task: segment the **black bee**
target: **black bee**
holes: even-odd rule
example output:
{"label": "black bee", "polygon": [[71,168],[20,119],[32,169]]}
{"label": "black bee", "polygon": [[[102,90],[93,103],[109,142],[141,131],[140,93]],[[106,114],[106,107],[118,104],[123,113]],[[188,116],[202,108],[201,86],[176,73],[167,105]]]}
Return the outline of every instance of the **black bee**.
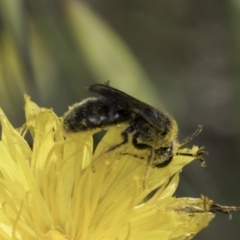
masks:
{"label": "black bee", "polygon": [[172,117],[163,112],[156,109],[151,106],[136,99],[117,89],[111,87],[107,84],[95,84],[89,87],[89,91],[97,93],[102,96],[95,98],[88,98],[79,103],[74,105],[64,116],[63,123],[64,130],[67,132],[78,132],[90,130],[97,128],[104,128],[123,123],[128,123],[128,127],[121,133],[122,141],[118,144],[109,147],[106,151],[110,151],[119,147],[124,144],[128,143],[129,138],[129,134],[133,134],[132,139],[133,146],[138,149],[148,149],[150,153],[148,160],[150,165],[156,167],[165,167],[171,160],[178,147],[177,137],[178,129],[176,122]]}

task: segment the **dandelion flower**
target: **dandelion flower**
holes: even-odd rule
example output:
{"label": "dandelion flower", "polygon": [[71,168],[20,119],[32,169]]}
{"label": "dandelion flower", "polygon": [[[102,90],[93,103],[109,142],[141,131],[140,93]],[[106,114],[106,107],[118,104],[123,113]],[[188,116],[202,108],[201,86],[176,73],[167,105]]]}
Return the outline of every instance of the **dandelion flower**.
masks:
{"label": "dandelion flower", "polygon": [[[92,132],[65,135],[62,129],[61,119],[56,116],[52,110],[41,108],[31,101],[29,97],[25,96],[25,108],[26,122],[22,128],[14,129],[1,109],[0,118],[2,128],[2,134],[0,144],[0,179],[1,183],[0,198],[0,238],[4,240],[30,240],[34,239],[57,240],[117,240],[145,239],[178,240],[191,239],[195,234],[208,225],[214,216],[211,206],[207,209],[205,199],[177,198],[172,197],[178,184],[179,173],[184,166],[193,160],[199,148],[182,149],[182,153],[191,153],[193,157],[177,155],[168,166],[160,169],[155,168],[151,169],[147,180],[148,188],[144,189],[142,185],[142,179],[146,166],[146,162],[130,154],[122,154],[120,150],[104,153],[104,149],[119,140],[121,127],[113,127],[106,134],[93,153],[93,145]],[[33,139],[32,147],[25,141],[25,136],[28,131]],[[156,188],[154,196],[146,198]],[[134,151],[130,145],[126,151]]]}

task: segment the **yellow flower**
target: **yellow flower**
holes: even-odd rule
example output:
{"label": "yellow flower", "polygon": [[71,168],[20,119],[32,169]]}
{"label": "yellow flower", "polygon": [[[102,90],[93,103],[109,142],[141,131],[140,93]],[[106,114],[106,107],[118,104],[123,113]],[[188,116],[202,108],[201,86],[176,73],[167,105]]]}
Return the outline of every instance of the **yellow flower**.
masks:
{"label": "yellow flower", "polygon": [[[119,142],[121,127],[114,127],[109,130],[102,140],[93,154],[93,147],[92,132],[64,135],[60,119],[56,116],[52,110],[38,107],[35,103],[31,102],[29,97],[25,96],[26,103],[25,107],[26,123],[21,129],[14,129],[2,111],[0,111],[0,117],[2,128],[2,135],[0,143],[0,239],[7,240],[13,239],[26,240],[40,239],[55,240],[81,240],[121,240],[142,239],[181,240],[190,239],[210,222],[214,216],[210,208],[206,210],[204,199],[176,198],[172,197],[178,183],[180,172],[183,166],[194,160],[194,157],[177,155],[167,167],[150,169],[146,190],[142,186],[143,178],[146,167],[146,161],[133,155],[135,150],[129,146],[108,153],[104,153],[105,148]],[[182,149],[181,152],[186,153],[197,154],[198,148],[194,147],[190,149]],[[24,137],[28,138],[27,129],[31,136],[33,144],[30,146]],[[147,200],[146,196],[153,190],[158,188],[156,194]],[[122,154],[128,152],[132,154]]]}

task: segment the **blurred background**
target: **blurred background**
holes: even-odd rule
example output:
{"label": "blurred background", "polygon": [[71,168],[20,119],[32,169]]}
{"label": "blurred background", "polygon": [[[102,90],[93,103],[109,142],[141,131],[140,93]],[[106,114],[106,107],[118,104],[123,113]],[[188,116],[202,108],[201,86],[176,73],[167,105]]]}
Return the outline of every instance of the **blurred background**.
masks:
{"label": "blurred background", "polygon": [[[97,82],[102,83],[110,79],[111,86],[118,88],[154,106],[166,108],[178,122],[180,131],[178,139],[182,140],[193,133],[199,124],[203,124],[203,132],[188,145],[204,146],[209,153],[206,159],[208,168],[201,168],[197,160],[182,170],[180,184],[175,196],[199,197],[203,193],[220,204],[240,206],[240,123],[239,93],[240,89],[240,0],[216,1],[177,0],[162,1],[152,0],[87,0],[83,1],[65,0],[0,0],[0,105],[16,128],[24,123],[23,100],[23,93],[29,94],[40,106],[51,107],[60,116],[67,110],[68,106],[91,95],[85,87]],[[209,226],[194,238],[198,240],[214,239],[223,240],[227,239],[234,240],[240,239],[240,212],[233,213],[233,219],[229,222],[228,215],[218,214]]]}

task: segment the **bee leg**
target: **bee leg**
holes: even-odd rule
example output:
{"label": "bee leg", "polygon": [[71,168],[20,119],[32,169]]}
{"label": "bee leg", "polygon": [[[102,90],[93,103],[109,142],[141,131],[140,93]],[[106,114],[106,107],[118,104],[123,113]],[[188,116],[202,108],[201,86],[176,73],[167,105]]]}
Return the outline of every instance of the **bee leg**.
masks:
{"label": "bee leg", "polygon": [[124,130],[121,134],[123,141],[115,145],[108,147],[105,151],[105,152],[109,152],[127,143],[128,141],[128,134],[133,132],[136,129],[132,126],[129,126],[128,128]]}
{"label": "bee leg", "polygon": [[154,155],[154,150],[152,146],[144,143],[138,143],[137,139],[138,139],[141,134],[138,132],[137,132],[133,135],[132,142],[133,146],[138,149],[148,149],[150,152],[150,154],[148,158],[148,165],[151,165],[152,163],[152,162]]}
{"label": "bee leg", "polygon": [[104,153],[110,152],[119,147],[127,143],[128,141],[128,134],[133,132],[135,129],[133,125],[131,125],[123,131],[122,130],[121,134],[123,141],[119,143],[112,146],[108,147],[104,150]]}
{"label": "bee leg", "polygon": [[143,188],[146,189],[147,187],[147,179],[149,174],[149,170],[152,165],[152,162],[154,158],[154,148],[150,145],[142,143],[138,143],[138,141],[137,140],[140,135],[140,134],[141,133],[137,132],[133,135],[132,142],[133,146],[138,149],[148,149],[150,153],[148,157],[148,158],[145,174],[144,173]]}
{"label": "bee leg", "polygon": [[143,189],[147,189],[147,179],[149,175],[149,171],[152,164],[152,163],[154,156],[154,150],[152,146],[150,146],[149,151],[150,149],[150,153],[149,155],[147,164],[144,176],[143,185]]}

